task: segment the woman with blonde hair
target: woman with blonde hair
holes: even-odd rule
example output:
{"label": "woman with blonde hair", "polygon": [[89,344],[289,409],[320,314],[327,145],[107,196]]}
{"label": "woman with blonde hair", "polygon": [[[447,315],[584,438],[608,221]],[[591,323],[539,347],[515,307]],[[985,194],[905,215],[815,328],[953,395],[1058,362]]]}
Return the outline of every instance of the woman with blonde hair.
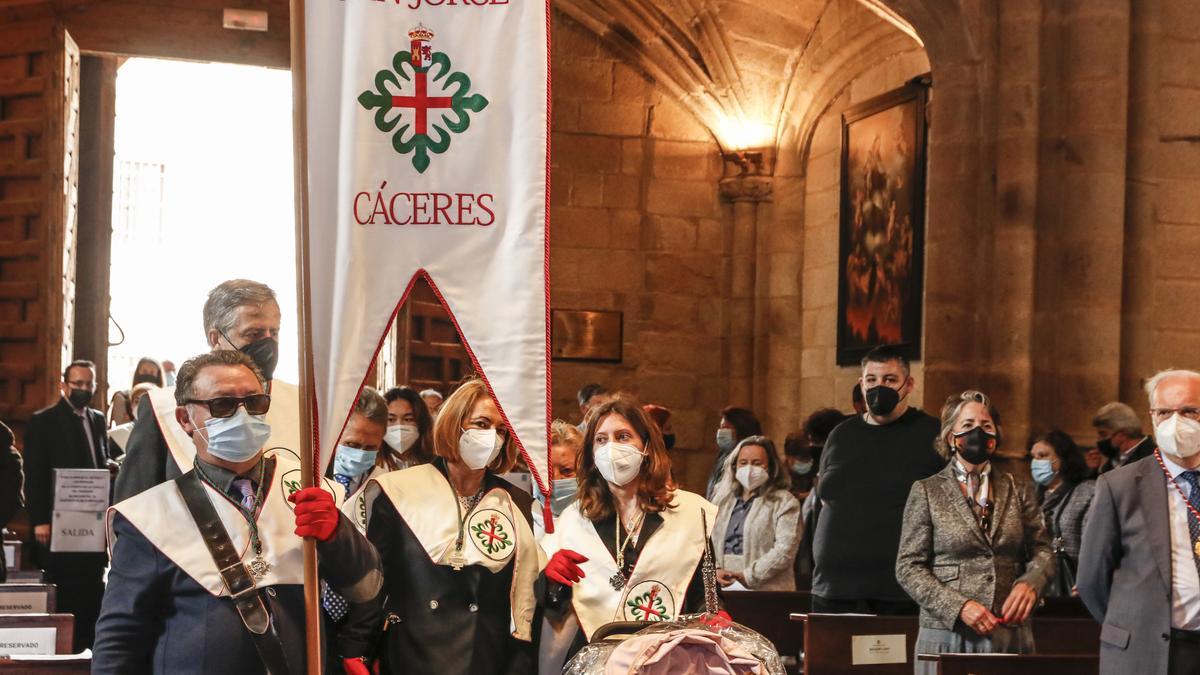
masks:
{"label": "woman with blonde hair", "polygon": [[[941,472],[913,484],[905,509],[896,570],[897,581],[921,607],[915,653],[1031,653],[1035,650],[1029,618],[1054,571],[1052,552],[1033,485],[993,470],[990,461],[1002,441],[1000,414],[984,393],[969,390],[949,398],[943,408],[937,449],[951,461]],[[936,663],[914,659],[917,675],[936,673]]]}
{"label": "woman with blonde hair", "polygon": [[743,439],[730,455],[717,502],[718,512],[712,536],[717,581],[723,587],[738,590],[795,590],[793,567],[798,546],[800,503],[789,491],[790,481],[774,444],[768,437],[755,435]]}
{"label": "woman with blonde hair", "polygon": [[532,673],[535,666],[530,634],[534,610],[533,584],[539,570],[539,552],[530,526],[531,496],[497,476],[513,467],[519,453],[502,416],[482,380],[471,380],[460,386],[442,405],[432,431],[434,462],[374,477],[369,486],[371,503],[366,535],[379,552],[384,572],[384,631],[381,662],[384,673],[477,674]]}
{"label": "woman with blonde hair", "polygon": [[704,608],[703,586],[700,565],[717,509],[698,495],[677,488],[671,477],[671,465],[660,431],[638,402],[626,395],[618,395],[589,412],[577,474],[579,485],[577,500],[556,520],[554,532],[541,541],[550,560],[538,582],[538,601],[549,620],[561,620],[573,614],[581,630],[568,655],[578,650],[600,626],[613,621],[666,621]]}

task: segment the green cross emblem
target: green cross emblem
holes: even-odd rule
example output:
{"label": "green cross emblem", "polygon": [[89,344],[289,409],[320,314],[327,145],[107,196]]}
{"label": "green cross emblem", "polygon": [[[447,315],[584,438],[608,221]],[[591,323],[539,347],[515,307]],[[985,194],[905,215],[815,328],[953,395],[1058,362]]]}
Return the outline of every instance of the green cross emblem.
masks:
{"label": "green cross emblem", "polygon": [[[392,134],[392,147],[403,156],[412,153],[412,166],[422,174],[430,164],[430,153],[441,154],[448,150],[453,135],[465,132],[470,125],[470,113],[479,113],[489,104],[488,100],[480,94],[470,94],[471,82],[466,74],[454,71],[449,57],[443,52],[434,52],[429,44],[433,37],[432,31],[420,26],[408,34],[413,39],[411,50],[397,52],[393,57],[392,68],[378,71],[374,79],[375,89],[362,92],[356,100],[368,111],[375,110],[374,123],[379,131]],[[429,96],[429,75],[434,83],[441,81],[442,96]],[[445,111],[433,115],[441,119],[430,119],[430,111]],[[401,78],[412,87],[401,85]],[[403,125],[396,129],[403,119]]]}

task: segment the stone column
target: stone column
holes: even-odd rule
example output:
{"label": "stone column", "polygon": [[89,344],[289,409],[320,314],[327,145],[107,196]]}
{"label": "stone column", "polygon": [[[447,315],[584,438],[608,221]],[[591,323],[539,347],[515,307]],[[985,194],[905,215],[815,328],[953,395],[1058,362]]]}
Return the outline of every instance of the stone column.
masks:
{"label": "stone column", "polygon": [[747,406],[760,412],[765,402],[765,369],[767,357],[765,335],[766,311],[760,300],[766,297],[769,267],[766,248],[760,244],[767,232],[759,232],[760,207],[771,200],[773,180],[766,169],[768,165],[762,152],[729,153],[725,158],[727,171],[733,166],[738,172],[719,181],[719,191],[722,201],[732,205],[732,249],[729,253],[730,277],[727,315],[729,323],[728,365],[729,364],[727,401],[729,405]]}

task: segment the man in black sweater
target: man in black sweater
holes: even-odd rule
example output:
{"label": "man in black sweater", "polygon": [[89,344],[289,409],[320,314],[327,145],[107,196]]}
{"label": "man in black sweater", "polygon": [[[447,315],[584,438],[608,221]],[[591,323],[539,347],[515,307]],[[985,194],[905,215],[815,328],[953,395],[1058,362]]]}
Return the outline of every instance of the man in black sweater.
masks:
{"label": "man in black sweater", "polygon": [[904,508],[912,484],[941,470],[945,463],[933,447],[941,425],[935,418],[907,404],[906,399],[914,387],[907,358],[896,346],[877,346],[863,358],[861,382],[868,408],[865,414],[847,419],[830,433],[821,457],[817,493],[814,543],[813,612],[917,615],[918,607],[899,586],[894,573]]}

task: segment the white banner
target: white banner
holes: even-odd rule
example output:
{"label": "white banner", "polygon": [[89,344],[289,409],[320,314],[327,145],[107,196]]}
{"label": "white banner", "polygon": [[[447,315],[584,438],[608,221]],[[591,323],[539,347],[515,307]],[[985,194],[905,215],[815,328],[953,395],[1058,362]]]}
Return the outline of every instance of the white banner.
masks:
{"label": "white banner", "polygon": [[424,274],[451,314],[471,358],[516,435],[540,487],[547,488],[548,344],[547,313],[548,3],[543,0],[310,0],[306,1],[307,122],[312,349],[322,468],[327,464],[372,359],[417,275]]}

